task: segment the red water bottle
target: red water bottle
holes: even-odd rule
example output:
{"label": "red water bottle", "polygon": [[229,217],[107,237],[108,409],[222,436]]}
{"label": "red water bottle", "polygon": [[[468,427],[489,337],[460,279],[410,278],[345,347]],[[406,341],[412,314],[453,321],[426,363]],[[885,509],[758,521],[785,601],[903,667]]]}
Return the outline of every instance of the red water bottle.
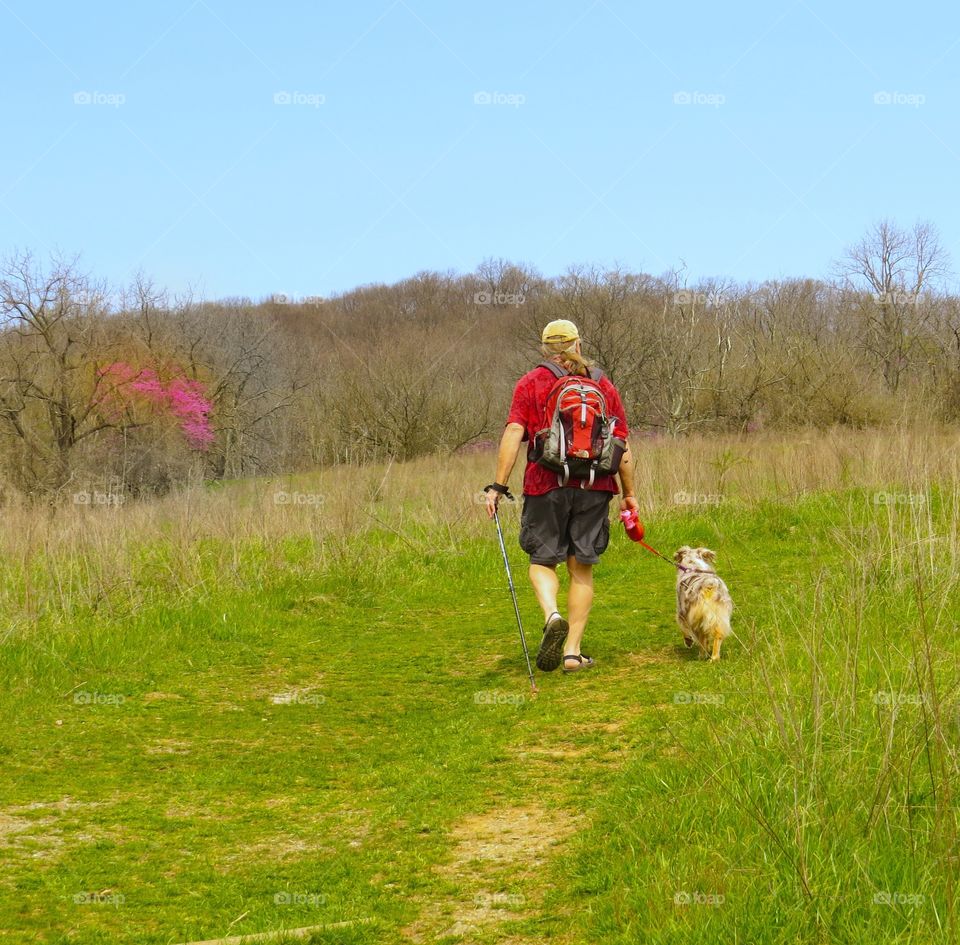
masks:
{"label": "red water bottle", "polygon": [[643,525],[636,510],[631,508],[625,508],[620,513],[620,518],[624,525],[625,530],[627,534],[633,541],[638,542],[642,541],[645,533]]}

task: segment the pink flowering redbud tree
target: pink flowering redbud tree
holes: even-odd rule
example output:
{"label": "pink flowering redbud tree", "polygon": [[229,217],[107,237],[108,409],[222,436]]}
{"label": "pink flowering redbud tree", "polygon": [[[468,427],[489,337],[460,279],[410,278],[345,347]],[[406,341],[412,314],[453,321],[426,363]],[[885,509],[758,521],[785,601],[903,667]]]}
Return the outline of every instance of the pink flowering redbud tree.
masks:
{"label": "pink flowering redbud tree", "polygon": [[201,451],[209,449],[215,438],[210,416],[214,407],[207,394],[206,385],[201,381],[188,379],[175,371],[167,380],[151,369],[138,369],[126,362],[116,362],[99,369],[99,379],[103,394],[100,401],[101,410],[116,415],[146,406],[151,412],[175,421],[188,446]]}

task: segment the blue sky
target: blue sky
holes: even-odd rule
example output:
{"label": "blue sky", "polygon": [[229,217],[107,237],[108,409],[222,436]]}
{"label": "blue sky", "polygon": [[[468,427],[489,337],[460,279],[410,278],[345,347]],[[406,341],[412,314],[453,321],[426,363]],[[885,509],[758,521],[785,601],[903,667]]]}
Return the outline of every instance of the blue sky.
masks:
{"label": "blue sky", "polygon": [[471,271],[486,257],[505,257],[554,276],[573,263],[615,264],[655,273],[685,266],[688,281],[713,275],[745,280],[829,273],[831,262],[874,221],[885,215],[907,225],[921,218],[937,224],[957,268],[960,252],[957,192],[960,167],[960,7],[943,3],[827,3],[822,0],[656,5],[613,0],[453,3],[436,0],[355,0],[351,4],[177,0],[168,4],[0,2],[5,71],[0,86],[5,144],[0,155],[0,254],[18,248],[79,253],[86,268],[117,284],[141,269],[174,291],[193,286],[204,296],[322,295],[427,269]]}

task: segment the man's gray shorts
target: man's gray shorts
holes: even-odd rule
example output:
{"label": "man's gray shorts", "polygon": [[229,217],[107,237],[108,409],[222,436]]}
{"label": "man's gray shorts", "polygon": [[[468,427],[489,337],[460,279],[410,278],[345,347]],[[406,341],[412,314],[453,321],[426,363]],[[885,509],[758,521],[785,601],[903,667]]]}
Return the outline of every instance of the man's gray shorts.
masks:
{"label": "man's gray shorts", "polygon": [[577,488],[558,488],[539,496],[524,496],[520,533],[520,546],[530,557],[530,563],[551,566],[561,563],[571,556],[583,564],[595,564],[608,545],[610,525],[608,515],[608,506],[613,493],[606,491],[594,491]]}

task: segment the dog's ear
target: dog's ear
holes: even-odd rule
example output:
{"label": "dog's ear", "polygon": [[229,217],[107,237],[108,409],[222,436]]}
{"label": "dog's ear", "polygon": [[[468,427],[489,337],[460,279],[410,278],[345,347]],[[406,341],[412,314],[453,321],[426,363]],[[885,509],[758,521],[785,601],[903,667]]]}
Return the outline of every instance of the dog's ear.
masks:
{"label": "dog's ear", "polygon": [[716,553],[710,549],[701,547],[696,550],[698,554],[706,563],[713,564],[716,560]]}
{"label": "dog's ear", "polygon": [[683,559],[684,556],[692,550],[689,546],[682,546],[674,553],[673,559],[676,563],[680,563]]}

